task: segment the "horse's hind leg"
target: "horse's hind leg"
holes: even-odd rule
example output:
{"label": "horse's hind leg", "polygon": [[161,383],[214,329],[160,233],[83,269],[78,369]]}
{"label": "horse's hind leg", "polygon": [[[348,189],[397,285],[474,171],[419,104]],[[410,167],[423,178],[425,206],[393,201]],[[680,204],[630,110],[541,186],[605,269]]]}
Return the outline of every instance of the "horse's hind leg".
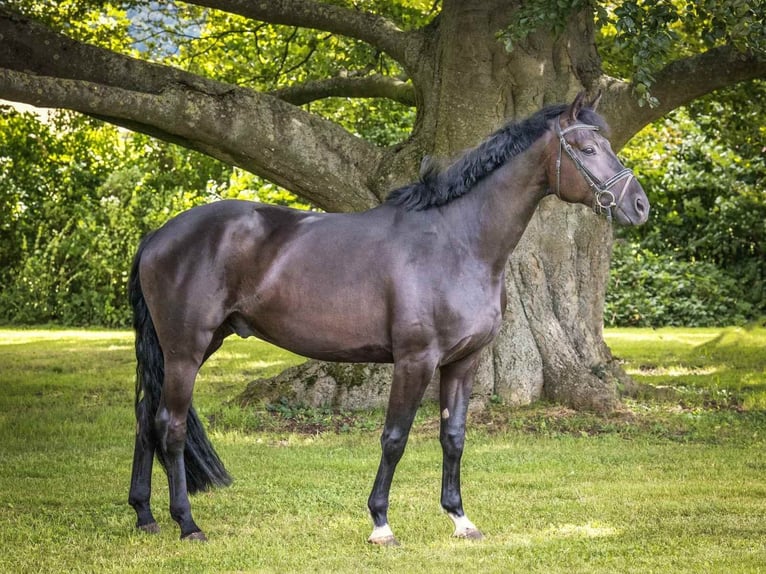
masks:
{"label": "horse's hind leg", "polygon": [[129,498],[129,502],[137,514],[137,529],[152,533],[158,532],[159,528],[152,514],[150,507],[151,480],[153,460],[155,449],[155,441],[152,427],[153,423],[146,412],[146,400],[142,399],[137,406],[137,424],[132,474]]}
{"label": "horse's hind leg", "polygon": [[440,437],[443,453],[443,461],[441,505],[455,524],[455,530],[453,536],[461,538],[478,539],[483,537],[481,533],[467,517],[463,509],[460,481],[460,468],[465,439],[467,410],[472,386],[480,355],[478,352],[460,361],[441,368],[440,399],[441,414]]}
{"label": "horse's hind leg", "polygon": [[188,494],[184,454],[187,430],[187,416],[191,403],[194,383],[199,366],[197,361],[168,358],[169,353],[165,354],[165,379],[158,411],[155,420],[159,445],[165,462],[169,485],[170,505],[170,515],[180,525],[182,539],[190,539],[205,540],[205,536],[193,520]]}

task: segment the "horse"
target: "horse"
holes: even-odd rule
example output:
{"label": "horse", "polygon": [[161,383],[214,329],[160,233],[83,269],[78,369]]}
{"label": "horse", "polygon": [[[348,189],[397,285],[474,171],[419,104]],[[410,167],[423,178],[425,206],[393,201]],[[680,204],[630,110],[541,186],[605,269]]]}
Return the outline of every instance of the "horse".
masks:
{"label": "horse", "polygon": [[464,511],[459,480],[469,398],[481,351],[495,338],[507,304],[504,277],[507,261],[542,198],[551,193],[566,202],[583,204],[625,225],[641,225],[648,217],[649,203],[641,185],[610,149],[606,121],[596,112],[599,96],[587,104],[584,91],[570,104],[551,105],[520,121],[509,123],[444,168],[426,158],[418,181],[392,191],[381,205],[359,213],[319,213],[237,200],[224,200],[186,210],[144,238],[139,245],[129,279],[137,362],[135,409],[137,425],[129,502],[137,514],[136,528],[152,533],[159,530],[150,507],[152,465],[155,456],[165,469],[169,485],[170,514],[180,527],[181,539],[206,540],[192,516],[188,494],[232,482],[191,404],[197,371],[229,335],[254,336],[301,355],[325,361],[394,363],[393,377],[381,440],[381,457],[367,505],[374,526],[368,542],[383,545],[398,545],[387,518],[391,483],[424,391],[438,369],[440,376],[440,442],[443,452],[441,506],[454,523],[453,537],[477,539],[483,536]]}

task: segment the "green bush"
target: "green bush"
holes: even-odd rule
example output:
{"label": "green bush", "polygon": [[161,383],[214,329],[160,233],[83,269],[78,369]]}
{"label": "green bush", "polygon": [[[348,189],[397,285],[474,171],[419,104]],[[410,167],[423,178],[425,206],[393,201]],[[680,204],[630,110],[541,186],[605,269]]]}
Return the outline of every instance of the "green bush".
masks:
{"label": "green bush", "polygon": [[0,285],[0,323],[29,325],[51,323],[74,326],[96,325],[114,327],[129,325],[131,313],[127,303],[126,284],[133,254],[142,236],[166,222],[170,217],[195,205],[223,197],[253,199],[305,208],[292,194],[209,157],[138,134],[124,134],[112,126],[63,112],[46,122],[32,114],[19,112],[7,107],[0,107]]}
{"label": "green bush", "polygon": [[228,181],[232,167],[198,154],[136,134],[125,135],[112,126],[62,112],[46,122],[30,113],[21,113],[9,108],[0,108],[0,243],[0,322],[14,324],[56,323],[70,325],[128,326],[130,316],[126,294],[127,277],[133,253],[141,237],[176,213],[209,199],[211,189]]}
{"label": "green bush", "polygon": [[[728,95],[733,99],[725,109],[711,101],[700,103],[693,118],[688,110],[680,110],[641,131],[622,152],[627,163],[634,166],[652,205],[649,222],[641,227],[617,230],[618,237],[627,243],[616,249],[606,315],[607,323],[615,325],[718,325],[766,316],[766,159],[763,155],[763,122],[751,116],[745,123],[746,131],[736,129],[740,114],[752,114],[748,91]],[[766,82],[750,87],[754,91],[766,96]],[[634,311],[627,310],[634,300]]]}
{"label": "green bush", "polygon": [[711,263],[679,259],[667,254],[656,254],[635,243],[617,241],[613,252],[611,276],[606,296],[605,323],[611,326],[721,326],[743,323],[755,313],[754,306],[744,295],[745,286]]}

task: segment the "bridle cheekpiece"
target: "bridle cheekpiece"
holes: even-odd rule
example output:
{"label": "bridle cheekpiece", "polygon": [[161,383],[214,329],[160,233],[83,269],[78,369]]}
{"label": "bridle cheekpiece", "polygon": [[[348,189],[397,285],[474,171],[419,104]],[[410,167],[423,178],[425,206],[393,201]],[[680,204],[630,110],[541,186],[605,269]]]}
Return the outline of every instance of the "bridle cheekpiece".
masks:
{"label": "bridle cheekpiece", "polygon": [[[560,183],[562,152],[566,152],[589,186],[593,189],[595,197],[593,208],[597,214],[605,214],[608,220],[612,220],[612,208],[618,207],[630,182],[636,177],[631,170],[624,167],[604,183],[587,168],[564,137],[567,133],[577,130],[599,131],[599,127],[595,125],[576,123],[563,129],[557,119],[556,124],[556,133],[559,139],[559,151],[556,163],[556,195],[560,197]],[[624,179],[624,183],[617,197],[613,193],[612,188]]]}

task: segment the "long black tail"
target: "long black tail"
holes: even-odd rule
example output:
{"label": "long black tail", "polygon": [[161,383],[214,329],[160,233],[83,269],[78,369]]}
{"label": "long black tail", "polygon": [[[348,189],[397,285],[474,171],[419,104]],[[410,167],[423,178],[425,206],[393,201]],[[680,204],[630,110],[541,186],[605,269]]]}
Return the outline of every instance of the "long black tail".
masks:
{"label": "long black tail", "polygon": [[[148,235],[141,243],[134,260],[129,281],[129,299],[133,309],[133,325],[135,332],[135,349],[137,358],[135,400],[136,417],[144,439],[156,445],[155,452],[160,463],[167,472],[167,465],[157,439],[154,421],[159,405],[164,377],[164,356],[140,285],[139,264],[142,253],[152,235]],[[204,428],[193,407],[190,407],[187,418],[187,434],[184,455],[188,493],[192,494],[196,492],[231,484],[231,478],[206,435]]]}

